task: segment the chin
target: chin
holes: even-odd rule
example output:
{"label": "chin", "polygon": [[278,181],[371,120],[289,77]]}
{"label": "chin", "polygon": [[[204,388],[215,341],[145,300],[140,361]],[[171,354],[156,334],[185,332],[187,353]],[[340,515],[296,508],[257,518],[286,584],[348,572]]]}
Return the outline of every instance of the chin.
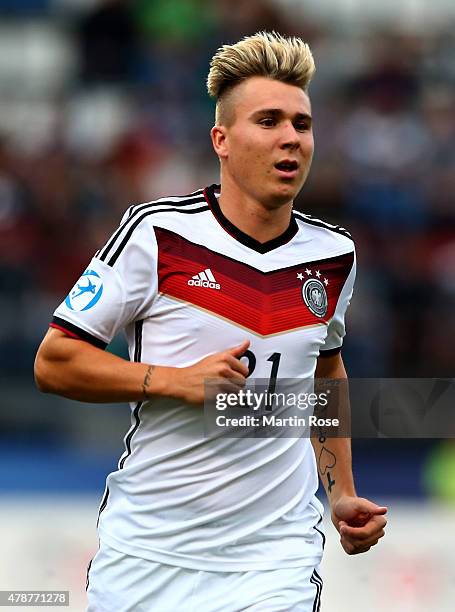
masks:
{"label": "chin", "polygon": [[275,183],[265,186],[260,191],[256,191],[254,196],[256,200],[261,202],[266,208],[275,209],[292,202],[299,192],[302,187],[294,182],[282,183]]}
{"label": "chin", "polygon": [[299,192],[301,188],[294,183],[281,184],[277,186],[274,190],[274,195],[277,200],[282,200],[282,203],[286,203],[294,199]]}

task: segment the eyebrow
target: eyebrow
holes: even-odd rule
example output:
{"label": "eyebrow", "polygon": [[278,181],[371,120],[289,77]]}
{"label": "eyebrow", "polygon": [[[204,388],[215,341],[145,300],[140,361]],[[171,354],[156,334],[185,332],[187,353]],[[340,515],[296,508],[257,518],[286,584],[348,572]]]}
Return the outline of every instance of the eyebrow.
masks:
{"label": "eyebrow", "polygon": [[[276,108],[271,108],[269,109],[261,109],[252,113],[251,118],[259,117],[264,115],[277,117],[281,117],[285,114],[282,109]],[[307,113],[297,113],[294,117],[296,119],[302,119],[307,120],[311,122],[313,117]]]}

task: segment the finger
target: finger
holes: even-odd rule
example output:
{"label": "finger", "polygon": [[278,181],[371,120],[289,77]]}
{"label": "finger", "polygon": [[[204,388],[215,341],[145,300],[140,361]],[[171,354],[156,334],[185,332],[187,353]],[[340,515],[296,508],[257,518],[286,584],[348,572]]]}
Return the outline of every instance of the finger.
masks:
{"label": "finger", "polygon": [[217,393],[221,393],[237,394],[244,386],[244,382],[240,382],[236,381],[230,378],[220,382],[217,386]]}
{"label": "finger", "polygon": [[341,544],[346,553],[350,555],[354,553],[355,548],[353,544],[350,542],[342,538],[341,537],[340,542]]}
{"label": "finger", "polygon": [[228,348],[228,353],[234,356],[235,357],[240,358],[243,354],[249,347],[250,345],[250,341],[248,340],[244,340],[241,344],[229,349]]}
{"label": "finger", "polygon": [[383,515],[387,513],[388,509],[388,507],[382,506],[378,506],[375,511],[371,511],[371,514],[378,515]]}
{"label": "finger", "polygon": [[342,538],[341,537],[340,542],[343,548],[348,555],[353,555],[368,551],[371,547],[371,545],[362,543],[363,544],[355,544]]}
{"label": "finger", "polygon": [[352,538],[343,535],[342,538],[343,542],[348,543],[355,548],[364,547],[371,547],[375,545],[385,534],[383,530],[375,534],[369,538],[363,540],[359,540]]}
{"label": "finger", "polygon": [[380,506],[369,500],[365,498],[359,498],[361,497],[355,499],[354,508],[359,514],[363,513],[365,514],[378,515],[382,515],[387,513],[388,509],[386,506]]}
{"label": "finger", "polygon": [[239,388],[243,388],[246,383],[246,378],[241,374],[235,371],[230,368],[228,368],[221,376],[219,383],[231,382],[234,384],[239,386]]}
{"label": "finger", "polygon": [[342,527],[348,527],[352,529],[363,529],[373,525],[378,525],[384,527],[388,522],[385,516],[379,515],[381,516],[371,516],[367,522],[359,524],[358,518],[357,517],[353,519],[348,521],[344,520],[340,520],[338,523],[339,530]]}
{"label": "finger", "polygon": [[368,551],[371,548],[377,544],[379,540],[384,534],[378,536],[378,538],[372,539],[368,541],[364,542],[353,542],[349,540],[342,539],[341,543],[345,551],[349,554],[356,554]]}
{"label": "finger", "polygon": [[363,534],[370,535],[374,533],[374,532],[384,528],[387,524],[387,521],[381,516],[370,520],[367,524],[360,527],[356,527],[352,525],[348,525],[345,523],[339,525],[339,529],[340,533],[345,533],[355,537],[359,536],[360,538]]}
{"label": "finger", "polygon": [[369,539],[363,542],[362,541],[362,545],[371,547],[377,544],[381,538],[382,539],[384,537],[385,533],[384,531],[381,531]]}
{"label": "finger", "polygon": [[227,362],[233,371],[240,373],[243,377],[247,377],[249,370],[248,366],[242,362],[237,358],[230,354],[228,354],[227,357]]}
{"label": "finger", "polygon": [[242,382],[244,386],[246,382],[246,377],[240,372],[232,367],[230,362],[226,362],[223,366],[220,372],[221,378],[226,379],[231,379],[236,382]]}
{"label": "finger", "polygon": [[210,391],[210,397],[214,398],[221,393],[233,393],[235,394],[245,387],[246,383],[245,377],[229,369],[224,376],[220,374],[217,378],[212,380],[210,385],[205,387]]}
{"label": "finger", "polygon": [[382,517],[376,517],[371,520],[365,525],[361,527],[355,527],[348,525],[344,522],[340,522],[339,526],[339,530],[340,534],[361,540],[367,539],[372,536],[376,533],[384,529],[387,523],[386,519]]}

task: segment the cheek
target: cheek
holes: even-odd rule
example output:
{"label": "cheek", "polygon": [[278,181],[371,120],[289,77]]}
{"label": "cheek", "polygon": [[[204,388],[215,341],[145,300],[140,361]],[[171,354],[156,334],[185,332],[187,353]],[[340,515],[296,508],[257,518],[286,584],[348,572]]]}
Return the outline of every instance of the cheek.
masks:
{"label": "cheek", "polygon": [[251,158],[251,144],[248,139],[242,138],[241,139],[237,139],[231,143],[231,147],[230,154],[231,158],[237,165],[245,163],[245,159]]}
{"label": "cheek", "polygon": [[314,148],[314,139],[312,134],[307,137],[302,144],[302,150],[304,153],[306,157],[310,158],[313,156]]}
{"label": "cheek", "polygon": [[270,168],[270,153],[273,148],[273,144],[260,138],[255,130],[250,130],[244,129],[241,133],[237,133],[231,138],[229,155],[231,168],[239,175],[256,175],[260,173],[264,176],[269,176],[272,172]]}
{"label": "cheek", "polygon": [[253,166],[258,167],[263,166],[266,158],[266,153],[263,146],[249,139],[245,139],[242,143],[238,143],[236,147],[236,151],[232,158],[235,164],[240,171],[246,172],[250,171]]}

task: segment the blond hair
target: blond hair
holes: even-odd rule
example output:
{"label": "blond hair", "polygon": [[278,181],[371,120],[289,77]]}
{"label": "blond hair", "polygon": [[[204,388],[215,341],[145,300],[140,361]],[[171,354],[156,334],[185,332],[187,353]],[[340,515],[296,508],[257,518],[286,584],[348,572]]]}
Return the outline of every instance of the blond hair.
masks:
{"label": "blond hair", "polygon": [[224,45],[217,50],[210,63],[210,69],[207,80],[207,88],[209,95],[217,100],[216,111],[216,124],[223,122],[223,102],[228,92],[247,78],[255,76],[261,76],[295,85],[306,92],[315,71],[315,63],[309,46],[302,40],[296,37],[285,37],[275,32],[259,32],[232,45]]}

